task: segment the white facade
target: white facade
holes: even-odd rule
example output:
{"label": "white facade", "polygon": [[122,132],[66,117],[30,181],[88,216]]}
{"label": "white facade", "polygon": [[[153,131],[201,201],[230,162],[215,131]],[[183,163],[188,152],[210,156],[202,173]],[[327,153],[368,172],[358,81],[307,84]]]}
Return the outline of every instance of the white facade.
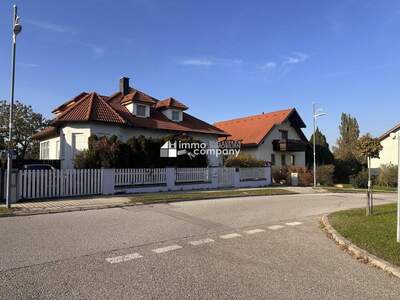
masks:
{"label": "white facade", "polygon": [[242,149],[241,153],[249,154],[259,160],[268,161],[273,162],[273,154],[275,157],[275,161],[274,166],[283,166],[283,159],[286,165],[293,165],[298,166],[305,167],[306,164],[305,151],[295,152],[279,152],[273,150],[273,140],[281,140],[281,130],[287,131],[287,139],[294,140],[302,140],[296,130],[291,126],[289,121],[287,121],[282,124],[276,125],[263,140],[259,145]]}
{"label": "white facade", "polygon": [[[381,165],[391,164],[396,165],[398,165],[399,158],[398,155],[398,140],[396,139],[398,138],[394,139],[389,135],[380,141],[383,148],[380,153],[380,157],[379,159],[375,158],[371,160],[371,168],[375,169],[379,169]],[[392,132],[397,134],[400,130],[400,128]]]}
{"label": "white facade", "polygon": [[[142,135],[148,138],[160,138],[164,136],[177,134],[177,132],[158,130],[132,128],[128,128],[120,126],[112,126],[99,123],[82,123],[68,126],[62,127],[60,131],[60,136],[41,141],[40,144],[41,152],[47,152],[46,148],[48,147],[49,156],[45,157],[41,155],[41,159],[61,159],[61,169],[69,169],[74,167],[74,158],[77,153],[88,148],[88,140],[91,135],[102,136],[108,136],[115,135],[124,142],[129,138],[134,136],[138,137]],[[219,138],[215,135],[198,133],[189,133],[187,134],[202,142],[216,142]],[[208,158],[210,166],[220,166],[222,163],[222,158],[211,154]]]}

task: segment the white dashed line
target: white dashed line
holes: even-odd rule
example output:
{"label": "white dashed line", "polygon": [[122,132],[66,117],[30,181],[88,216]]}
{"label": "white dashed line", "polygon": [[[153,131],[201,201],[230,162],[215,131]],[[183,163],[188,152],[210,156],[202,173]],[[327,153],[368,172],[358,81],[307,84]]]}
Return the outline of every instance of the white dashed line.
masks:
{"label": "white dashed line", "polygon": [[275,230],[280,229],[285,227],[281,225],[280,225],[275,225],[267,227],[272,230]]}
{"label": "white dashed line", "polygon": [[289,226],[295,226],[303,224],[300,222],[290,222],[288,223],[284,223]]}
{"label": "white dashed line", "polygon": [[230,233],[232,234],[221,235],[220,238],[223,239],[230,239],[234,238],[241,237],[241,234],[235,233]]}
{"label": "white dashed line", "polygon": [[143,257],[143,256],[138,253],[132,253],[130,254],[119,256],[114,257],[106,258],[106,261],[112,264],[124,262]]}
{"label": "white dashed line", "polygon": [[214,242],[214,240],[209,238],[207,238],[203,239],[194,241],[190,241],[189,244],[195,246],[201,245],[202,244]]}
{"label": "white dashed line", "polygon": [[265,232],[265,230],[261,229],[255,229],[251,230],[245,231],[245,233],[250,235],[253,234]]}
{"label": "white dashed line", "polygon": [[182,246],[175,244],[176,245],[172,245],[160,248],[153,249],[152,251],[158,254],[164,253],[170,251],[177,250],[182,248]]}

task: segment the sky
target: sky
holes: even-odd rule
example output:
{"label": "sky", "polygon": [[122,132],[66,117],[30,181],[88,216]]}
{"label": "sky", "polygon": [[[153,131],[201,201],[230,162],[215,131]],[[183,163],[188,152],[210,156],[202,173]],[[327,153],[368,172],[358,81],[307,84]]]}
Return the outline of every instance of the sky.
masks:
{"label": "sky", "polygon": [[130,77],[132,86],[162,100],[171,96],[187,104],[189,113],[210,123],[265,112],[295,107],[307,125],[305,132],[308,138],[312,131],[312,103],[316,102],[328,114],[318,120],[318,124],[332,146],[336,143],[341,112],[346,112],[357,118],[361,132],[377,136],[400,122],[400,2],[392,0],[376,1],[266,0],[239,1],[213,0],[129,0],[123,1],[113,0],[71,0],[11,1],[0,1],[0,99],[9,100],[10,85],[12,4],[17,4],[23,29],[18,37],[16,75],[16,99],[33,106],[34,110],[50,118],[52,109],[83,91],[109,95],[117,91],[119,78],[123,76]]}

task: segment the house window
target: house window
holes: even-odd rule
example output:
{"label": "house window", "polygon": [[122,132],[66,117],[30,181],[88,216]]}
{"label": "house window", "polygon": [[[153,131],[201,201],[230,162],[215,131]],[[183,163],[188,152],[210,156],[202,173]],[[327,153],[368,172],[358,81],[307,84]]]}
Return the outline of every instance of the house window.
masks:
{"label": "house window", "polygon": [[288,138],[288,131],[286,130],[280,130],[281,134],[281,139],[283,140],[287,140]]}
{"label": "house window", "polygon": [[271,155],[271,165],[275,165],[276,161],[275,160],[275,155],[273,152]]}
{"label": "house window", "polygon": [[140,117],[146,117],[146,106],[141,104],[137,104],[136,107],[136,115]]}
{"label": "house window", "polygon": [[295,159],[295,155],[291,155],[291,165],[295,165],[296,163]]}
{"label": "house window", "polygon": [[40,158],[43,159],[49,159],[49,141],[45,141],[47,142],[42,142],[40,145]]}
{"label": "house window", "polygon": [[181,117],[180,119],[181,115],[181,112],[176,110],[172,110],[172,120],[175,121],[180,121]]}
{"label": "house window", "polygon": [[282,166],[286,166],[286,158],[285,154],[282,154],[281,157],[281,164]]}

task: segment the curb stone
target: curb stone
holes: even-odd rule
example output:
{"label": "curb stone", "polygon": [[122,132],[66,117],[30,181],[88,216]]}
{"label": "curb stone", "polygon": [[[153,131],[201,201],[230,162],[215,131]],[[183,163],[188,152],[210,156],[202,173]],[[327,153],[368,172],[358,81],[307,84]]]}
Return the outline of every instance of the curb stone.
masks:
{"label": "curb stone", "polygon": [[321,223],[324,229],[327,233],[330,238],[334,240],[341,249],[353,255],[356,259],[381,269],[386,272],[396,277],[400,278],[400,268],[372,254],[365,250],[360,248],[352,243],[348,240],[341,236],[330,224],[327,215],[324,215],[321,219]]}

